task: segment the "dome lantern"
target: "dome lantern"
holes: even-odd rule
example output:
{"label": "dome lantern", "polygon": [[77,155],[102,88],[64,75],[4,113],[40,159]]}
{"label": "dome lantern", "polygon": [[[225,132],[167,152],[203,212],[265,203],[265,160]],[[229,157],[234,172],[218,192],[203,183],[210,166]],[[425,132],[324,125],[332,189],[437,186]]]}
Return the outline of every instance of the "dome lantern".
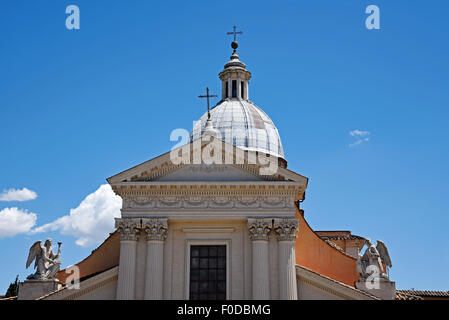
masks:
{"label": "dome lantern", "polygon": [[233,49],[233,53],[230,58],[230,61],[224,65],[224,70],[220,72],[219,77],[222,81],[222,100],[228,99],[249,100],[248,89],[248,84],[251,77],[251,73],[246,70],[246,65],[240,61],[237,53],[238,43],[236,40],[236,35],[244,33],[240,31],[238,33],[234,25],[234,32],[228,32],[227,34],[234,34],[234,41],[230,44]]}

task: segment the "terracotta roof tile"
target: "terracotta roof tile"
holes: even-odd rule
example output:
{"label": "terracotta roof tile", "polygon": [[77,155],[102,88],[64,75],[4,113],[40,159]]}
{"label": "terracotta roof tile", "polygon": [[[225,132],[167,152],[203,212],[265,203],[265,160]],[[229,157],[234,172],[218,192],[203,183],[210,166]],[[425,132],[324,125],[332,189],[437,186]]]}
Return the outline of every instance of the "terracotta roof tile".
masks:
{"label": "terracotta roof tile", "polygon": [[320,234],[320,231],[315,232],[324,240],[364,240],[366,239],[360,236],[350,234],[348,235],[326,235]]}
{"label": "terracotta roof tile", "polygon": [[424,300],[422,297],[416,296],[403,291],[404,290],[396,290],[396,300]]}
{"label": "terracotta roof tile", "polygon": [[449,299],[449,291],[439,291],[421,290],[397,290],[397,292],[405,293],[408,294],[416,296],[425,297],[448,297]]}

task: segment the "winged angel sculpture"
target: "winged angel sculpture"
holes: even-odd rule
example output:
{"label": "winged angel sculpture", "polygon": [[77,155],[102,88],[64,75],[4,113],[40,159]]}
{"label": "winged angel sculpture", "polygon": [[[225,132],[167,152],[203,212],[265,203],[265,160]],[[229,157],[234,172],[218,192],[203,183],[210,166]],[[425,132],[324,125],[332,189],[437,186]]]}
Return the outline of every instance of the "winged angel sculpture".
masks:
{"label": "winged angel sculpture", "polygon": [[42,280],[53,279],[60,268],[60,254],[61,252],[60,247],[62,243],[58,241],[58,251],[55,255],[51,247],[52,243],[52,239],[47,239],[43,246],[40,240],[36,242],[31,246],[26,264],[26,269],[30,266],[33,261],[35,261],[34,267],[37,271],[26,278],[29,280]]}
{"label": "winged angel sculpture", "polygon": [[377,273],[382,279],[388,280],[389,278],[385,268],[391,268],[392,266],[391,260],[386,246],[381,240],[377,240],[377,246],[374,246],[370,239],[366,239],[367,248],[363,255],[358,254],[357,265],[357,270],[362,280],[366,280],[369,276],[373,276]]}

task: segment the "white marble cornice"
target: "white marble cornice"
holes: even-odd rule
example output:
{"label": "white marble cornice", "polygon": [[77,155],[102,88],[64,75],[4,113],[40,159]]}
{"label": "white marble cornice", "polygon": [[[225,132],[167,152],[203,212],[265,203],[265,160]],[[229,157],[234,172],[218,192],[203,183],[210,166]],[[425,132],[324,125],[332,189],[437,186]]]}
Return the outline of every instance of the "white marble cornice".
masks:
{"label": "white marble cornice", "polygon": [[295,199],[299,198],[303,194],[305,186],[300,183],[294,182],[275,182],[271,181],[239,182],[194,182],[178,181],[176,182],[124,182],[112,186],[115,193],[124,198],[147,197],[147,198],[168,196],[179,197],[234,197],[290,197]]}

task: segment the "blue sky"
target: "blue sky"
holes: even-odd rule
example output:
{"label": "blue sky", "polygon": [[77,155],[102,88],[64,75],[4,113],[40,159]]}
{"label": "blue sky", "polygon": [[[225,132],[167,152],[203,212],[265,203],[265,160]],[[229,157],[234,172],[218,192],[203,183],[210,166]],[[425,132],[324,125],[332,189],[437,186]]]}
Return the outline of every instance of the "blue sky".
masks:
{"label": "blue sky", "polygon": [[[270,116],[279,130],[290,169],[310,178],[306,201],[302,204],[307,220],[315,230],[344,230],[387,243],[393,263],[391,275],[398,288],[449,290],[449,281],[445,275],[449,267],[448,224],[449,194],[449,59],[447,1],[256,1],[91,1],[34,1],[0,1],[0,191],[4,199],[0,204],[0,294],[4,293],[18,273],[22,281],[32,270],[24,270],[28,249],[34,241],[48,237],[63,242],[63,266],[71,265],[88,256],[111,227],[107,214],[115,212],[120,200],[113,197],[103,185],[106,178],[167,151],[176,143],[169,140],[172,129],[180,128],[191,129],[192,125],[205,111],[205,102],[197,98],[208,85],[214,93],[220,92],[219,73],[232,52],[228,32],[235,23],[245,33],[239,39],[239,55],[253,75],[250,85],[250,98]],[[81,13],[81,30],[67,30],[65,8],[71,4],[79,5]],[[380,30],[365,29],[365,9],[370,3],[380,7]],[[25,188],[36,193],[34,201],[4,201],[18,198],[7,190]],[[361,135],[351,136],[353,130],[363,131],[369,140],[353,145]],[[94,228],[88,217],[98,218],[100,227]],[[71,213],[79,218],[57,220]],[[33,198],[26,190],[20,196]]]}

